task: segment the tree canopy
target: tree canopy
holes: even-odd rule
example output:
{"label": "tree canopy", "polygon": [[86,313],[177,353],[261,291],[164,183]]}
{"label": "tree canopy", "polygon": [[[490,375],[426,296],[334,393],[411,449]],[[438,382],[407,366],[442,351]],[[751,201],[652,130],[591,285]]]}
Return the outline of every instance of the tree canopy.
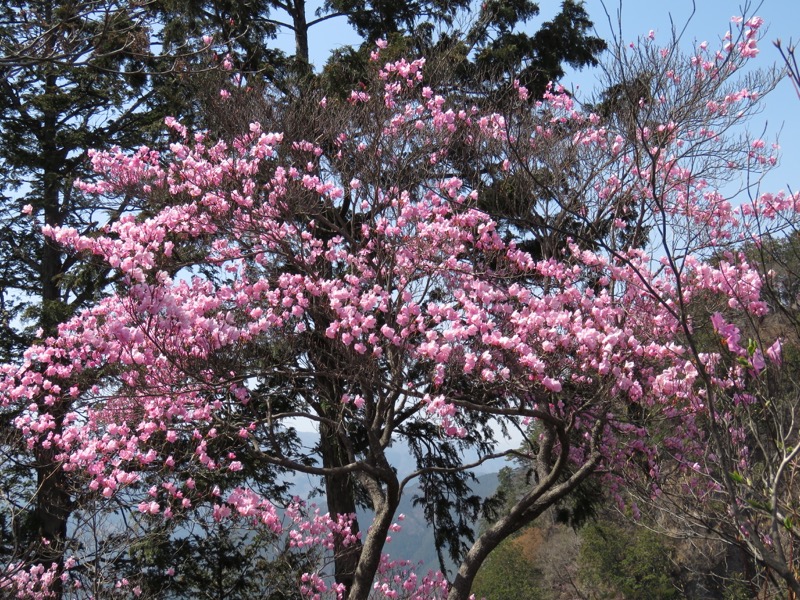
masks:
{"label": "tree canopy", "polygon": [[[232,36],[229,56],[219,55],[221,88],[199,99],[228,113],[225,127],[204,129],[214,115],[169,116],[149,144],[84,149],[93,171],[71,170],[75,186],[45,170],[18,171],[31,176],[31,201],[20,210],[30,233],[40,229],[60,276],[48,281],[71,308],[42,324],[19,357],[0,370],[0,403],[8,438],[6,454],[22,464],[34,457],[38,537],[4,550],[10,556],[0,587],[21,597],[190,594],[196,565],[170,557],[173,548],[211,549],[218,557],[207,587],[221,594],[249,593],[254,565],[265,568],[264,591],[287,585],[296,596],[468,598],[477,572],[492,550],[543,514],[584,492],[590,481],[635,513],[643,501],[681,496],[691,523],[708,523],[794,592],[798,591],[791,478],[797,455],[792,385],[776,386],[772,376],[792,365],[780,332],[759,327],[773,307],[792,315],[787,283],[791,270],[798,197],[785,194],[760,194],[734,206],[720,188],[736,172],[759,174],[776,163],[773,148],[739,130],[774,83],[772,74],[745,69],[756,55],[761,19],[736,20],[718,50],[702,44],[687,55],[645,36],[633,48],[617,47],[607,70],[612,81],[597,101],[582,105],[556,84],[540,85],[536,60],[554,67],[571,58],[533,57],[532,42],[518,39],[530,73],[516,58],[479,65],[483,52],[514,51],[493,44],[535,8],[528,4],[486,3],[484,33],[473,39],[466,66],[449,80],[438,71],[437,57],[398,57],[415,43],[409,16],[390,2],[364,15],[360,4],[330,2],[368,36],[378,25],[397,34],[360,50],[359,82],[345,94],[301,69],[292,85],[303,92],[292,95],[285,80],[257,83],[247,61],[247,35],[268,36],[278,24],[265,15],[262,28]],[[439,550],[458,564],[450,581],[443,573],[421,577],[385,552],[392,533],[403,526],[396,509],[414,482]],[[468,491],[472,468],[494,458],[514,456],[530,464],[531,476],[490,525],[471,537],[482,503]],[[285,472],[322,478],[328,514],[315,511],[285,487]],[[75,301],[64,260],[86,272],[94,291]],[[416,469],[400,475],[389,458],[389,447],[402,442],[414,457]],[[498,431],[534,431],[519,450],[499,446]],[[423,15],[446,24],[460,4],[432,3]],[[29,489],[18,488],[8,500],[13,518],[20,519]],[[36,64],[84,74],[77,58],[64,67],[54,53]],[[47,213],[74,196],[91,212]],[[118,101],[127,117],[155,118],[156,112],[129,111],[133,96]],[[252,106],[264,117],[227,135]],[[298,426],[318,433],[318,443],[306,447],[295,433]],[[101,222],[74,220],[91,213],[92,207],[113,208]],[[355,513],[360,503],[372,509],[372,523],[364,528]],[[115,68],[143,59],[117,49]],[[71,90],[51,79],[51,100]],[[141,85],[155,99],[155,72]],[[87,527],[69,536],[70,515]],[[66,132],[81,116],[59,117]],[[580,22],[579,4],[563,5]],[[212,5],[194,5],[199,20]],[[235,540],[247,541],[231,561]],[[450,43],[445,36],[427,38],[433,44]]]}
{"label": "tree canopy", "polygon": [[[2,403],[17,410],[14,425],[32,448],[49,448],[61,469],[83,485],[82,510],[123,498],[147,519],[190,523],[204,510],[217,523],[244,519],[255,531],[296,541],[310,525],[282,520],[279,508],[304,516],[298,504],[285,504],[251,467],[324,476],[330,512],[317,533],[334,555],[336,584],[326,581],[322,564],[303,575],[300,593],[338,593],[354,599],[402,590],[414,597],[466,598],[478,569],[493,548],[597,475],[618,496],[624,482],[641,482],[657,494],[667,487],[660,470],[668,465],[700,498],[725,498],[738,484],[747,438],[730,434],[728,404],[749,406],[749,398],[732,392],[782,358],[770,338],[742,348],[732,318],[757,319],[766,313],[761,275],[743,253],[719,247],[746,241],[754,228],[777,235],[796,219],[794,197],[763,195],[736,209],[712,185],[735,168],[759,171],[775,161],[763,141],[737,138],[730,130],[757,108],[758,96],[772,84],[767,76],[738,80],[739,67],[751,60],[761,20],[743,21],[719,53],[702,47],[689,57],[662,50],[649,37],[617,59],[627,107],[594,113],[554,86],[534,105],[521,81],[510,81],[503,114],[464,104],[463,94],[440,95],[425,82],[425,59],[381,61],[389,43],[381,39],[372,53],[373,78],[341,99],[310,93],[281,116],[309,126],[277,132],[255,123],[235,139],[217,139],[171,118],[169,148],[95,151],[91,156],[98,177],[76,183],[80,193],[110,199],[127,196],[148,210],[129,212],[90,235],[75,227],[43,224],[51,242],[105,266],[118,282],[114,293],[85,309],[3,371]],[[416,479],[427,496],[430,522],[462,527],[429,499],[437,496],[462,519],[478,509],[458,487],[471,468],[456,457],[467,445],[478,451],[478,462],[513,453],[532,461],[535,476],[501,516],[472,542],[441,537],[460,564],[453,581],[390,575],[403,567],[382,554],[403,492]],[[502,231],[478,201],[497,179],[463,177],[464,147],[509,181],[544,191],[524,218],[535,221],[549,250],[533,254]],[[798,585],[777,539],[740,506],[734,514],[754,558],[773,569],[792,590]],[[83,570],[80,546],[49,569],[14,564],[4,585],[33,594],[55,576],[67,584]],[[522,429],[534,421],[539,435],[519,451],[499,451],[494,428]],[[361,493],[375,515],[369,529],[358,527],[354,516],[331,507],[339,491],[348,504]],[[387,448],[403,439],[417,458],[417,471],[400,477],[387,458]],[[321,433],[317,449],[303,448],[290,440],[300,419]],[[736,359],[700,344],[704,321]],[[726,302],[727,314],[708,312],[711,295]]]}
{"label": "tree canopy", "polygon": [[[0,302],[2,306],[0,350],[3,362],[20,363],[25,348],[56,333],[58,326],[108,293],[119,275],[99,260],[82,260],[41,235],[41,225],[73,227],[89,236],[133,210],[144,216],[158,211],[165,199],[147,199],[124,192],[104,198],[85,194],[73,185],[76,180],[93,178],[89,150],[117,147],[130,151],[165,138],[161,125],[166,114],[215,130],[218,135],[238,135],[241,124],[259,118],[265,104],[273,103],[281,114],[317,84],[308,64],[309,33],[315,25],[331,18],[346,20],[368,41],[378,33],[412,37],[415,32],[428,31],[427,43],[434,43],[433,31],[440,27],[450,31],[452,40],[464,35],[452,29],[455,18],[471,14],[467,3],[343,2],[326,4],[312,17],[305,2],[127,1],[79,2],[13,0],[0,7],[0,67],[3,72],[0,129],[0,147],[3,231],[0,235]],[[2,435],[2,479],[11,491],[3,504],[0,551],[9,562],[24,560],[37,564],[61,563],[68,540],[69,521],[82,506],[81,479],[71,479],[50,447],[26,447],[26,440],[12,424],[21,415],[17,406],[4,405],[0,420]],[[254,91],[230,118],[230,106],[219,109],[218,89],[224,82],[232,65]],[[271,41],[283,29],[295,32],[295,55],[275,50]],[[589,39],[584,12],[574,11],[576,21],[562,24],[577,33],[576,44]],[[528,4],[518,15],[504,14],[506,34],[536,10]],[[344,491],[349,484],[338,482],[344,503],[337,512],[348,513],[355,509],[354,491]],[[248,476],[257,471],[262,482],[272,486],[275,474],[262,472],[258,465],[247,465]],[[63,403],[53,415],[57,434],[70,407]],[[594,40],[585,61],[591,62],[602,45]],[[337,82],[324,84],[333,92]],[[284,443],[294,444],[290,433]]]}

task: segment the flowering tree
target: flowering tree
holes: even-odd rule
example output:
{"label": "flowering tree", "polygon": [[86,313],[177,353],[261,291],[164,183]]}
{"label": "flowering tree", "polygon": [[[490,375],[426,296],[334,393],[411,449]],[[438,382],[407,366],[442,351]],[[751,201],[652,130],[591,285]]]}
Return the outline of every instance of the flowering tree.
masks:
{"label": "flowering tree", "polygon": [[[254,527],[291,537],[256,473],[238,476],[250,464],[324,477],[337,584],[313,570],[302,577],[303,594],[321,594],[467,598],[476,571],[494,547],[598,473],[620,497],[623,478],[643,478],[657,496],[666,464],[702,502],[728,492],[735,469],[720,447],[743,453],[747,441],[725,425],[727,392],[777,353],[741,352],[729,319],[707,314],[704,298],[715,294],[742,318],[765,314],[761,277],[741,253],[724,250],[744,239],[757,215],[764,227],[794,218],[795,198],[763,196],[736,210],[714,185],[734,172],[767,169],[775,159],[762,141],[735,137],[730,129],[750,115],[768,78],[739,78],[739,69],[755,55],[759,18],[737,23],[717,52],[703,44],[688,58],[657,46],[651,35],[616,57],[624,76],[605,104],[584,110],[557,87],[531,107],[524,86],[513,85],[515,100],[502,115],[450,101],[425,85],[422,60],[386,63],[373,83],[341,102],[317,97],[304,117],[318,125],[314,140],[264,130],[257,122],[235,140],[216,141],[169,118],[175,141],[168,149],[93,153],[99,181],[78,184],[84,193],[150,199],[152,212],[126,215],[93,237],[67,227],[44,227],[54,242],[105,263],[123,281],[116,293],[59,327],[58,334],[27,350],[23,364],[3,367],[3,405],[19,407],[15,423],[30,446],[51,448],[80,491],[83,506],[127,496],[139,514],[178,523],[202,507],[215,520],[250,518]],[[460,569],[449,586],[441,577],[418,581],[415,575],[380,580],[391,564],[384,551],[401,496],[415,479],[432,492],[500,453],[492,428],[523,429],[535,421],[539,434],[522,453],[534,462],[536,477],[510,510],[457,555]],[[536,195],[505,227],[521,237],[512,242],[477,204],[485,188],[496,193],[502,181]],[[66,580],[82,559],[77,555],[64,569],[11,564],[1,585],[34,595],[44,573]],[[756,559],[771,566],[780,563],[764,533],[734,504],[730,508]],[[386,457],[388,447],[404,439],[417,458],[418,469],[401,479]],[[696,335],[710,323],[741,361],[701,348]],[[281,441],[300,422],[321,435],[316,452]],[[365,496],[375,516],[368,530],[358,529],[350,509],[358,492]],[[709,478],[708,447],[722,457],[722,482]],[[469,466],[451,458],[467,445],[479,450],[478,462]],[[784,559],[780,577],[797,589],[791,565]],[[475,164],[472,180],[452,176]],[[522,249],[535,235],[540,249],[534,253]],[[50,406],[65,414],[56,424]]]}
{"label": "flowering tree", "polygon": [[[753,187],[737,211],[723,204],[724,239],[717,242],[712,262],[728,260],[732,256],[744,257],[752,276],[758,276],[764,310],[752,315],[733,309],[727,295],[705,294],[701,310],[684,308],[687,334],[699,365],[692,377],[704,387],[710,404],[702,422],[711,442],[706,452],[697,454],[690,477],[681,476],[660,487],[657,494],[639,494],[638,501],[666,517],[661,522],[674,533],[720,540],[742,550],[763,569],[751,583],[752,589],[773,584],[776,578],[797,594],[797,492],[796,481],[798,448],[797,403],[798,293],[798,231],[796,194],[758,194]],[[784,51],[779,40],[776,44],[786,65],[788,79],[796,88],[797,72],[793,46]],[[664,465],[676,466],[670,457],[674,449],[663,449]],[[761,147],[764,142],[754,139],[750,147]]]}
{"label": "flowering tree", "polygon": [[[682,322],[680,338],[689,369],[683,392],[699,393],[699,411],[694,418],[706,446],[687,454],[687,446],[662,425],[662,410],[642,412],[640,422],[648,424],[648,435],[662,443],[655,454],[661,484],[654,488],[649,481],[636,500],[665,516],[664,527],[681,536],[712,537],[737,547],[764,569],[757,576],[765,586],[776,579],[797,594],[796,483],[798,429],[796,423],[797,268],[797,195],[760,193],[757,174],[776,159],[763,153],[767,145],[761,139],[746,139],[740,147],[751,149],[746,156],[734,159],[724,145],[717,146],[712,162],[693,162],[692,171],[709,173],[744,169],[749,184],[737,207],[719,192],[707,190],[705,177],[697,177],[698,193],[654,179],[648,193],[659,202],[670,193],[695,202],[695,214],[681,221],[665,219],[654,227],[663,253],[661,263],[685,289],[672,309]],[[737,260],[742,270],[729,272],[725,279],[749,277],[763,304],[756,310],[742,311],[742,298],[718,291],[691,292],[682,278],[686,271],[702,272],[702,263],[728,266]],[[642,103],[644,114],[631,123],[635,131],[645,136],[664,104],[650,88]],[[745,38],[737,42],[726,36],[726,47],[752,57],[758,52],[755,39],[760,20],[756,18],[745,21]],[[639,73],[623,60],[615,60],[612,78],[625,79],[622,72]],[[728,111],[714,99],[706,104],[710,114],[721,118]],[[692,71],[667,71],[668,80],[685,82]],[[710,70],[699,51],[690,64]],[[715,136],[726,127],[719,121],[704,133]],[[663,151],[659,143],[648,150],[648,160]]]}
{"label": "flowering tree", "polygon": [[[0,332],[0,361],[19,361],[25,348],[56,333],[57,325],[103,296],[116,275],[99,262],[77,260],[43,236],[38,222],[20,210],[26,203],[47,225],[76,227],[88,236],[99,221],[112,220],[117,212],[144,208],[129,203],[143,198],[84,196],[73,187],[74,178],[91,176],[86,153],[92,147],[133,149],[157,140],[165,114],[179,115],[187,122],[207,117],[219,86],[214,84],[218,68],[233,65],[249,74],[248,83],[260,89],[258,81],[272,81],[275,104],[291,103],[308,86],[317,85],[309,67],[309,32],[313,26],[339,16],[367,38],[377,28],[401,38],[428,31],[437,24],[448,27],[450,43],[460,50],[466,46],[458,40],[469,38],[481,63],[501,64],[494,49],[513,36],[516,55],[504,52],[503,73],[526,62],[539,83],[562,74],[561,64],[596,64],[595,57],[604,47],[602,41],[588,34],[592,24],[582,6],[569,2],[532,37],[516,30],[539,10],[533,2],[519,2],[509,11],[508,3],[485,3],[474,11],[475,27],[459,33],[452,23],[472,21],[470,2],[459,0],[443,2],[327,2],[314,18],[303,0],[284,2],[128,2],[124,0],[93,0],[85,2],[7,0],[0,8],[0,63],[4,76],[0,86],[0,191],[3,195],[0,235]],[[15,406],[0,412],[0,476],[10,491],[0,504],[0,553],[5,559],[30,551],[29,546],[44,537],[49,541],[37,549],[42,562],[60,559],[74,517],[69,480],[47,448],[37,447],[30,453],[11,422],[17,416]],[[283,28],[292,29],[296,43],[293,58],[271,47],[269,41]],[[231,137],[242,130],[228,104],[224,119],[205,119],[203,125],[218,131],[233,120]],[[239,95],[237,109],[257,121],[251,110],[254,97],[263,105],[262,94]],[[332,56],[331,65],[343,65],[361,53],[348,49]],[[429,35],[413,35],[423,53],[431,49]],[[471,89],[481,84],[465,71],[459,85]],[[59,428],[63,417],[54,409],[52,414]],[[327,78],[334,94],[340,85]]]}

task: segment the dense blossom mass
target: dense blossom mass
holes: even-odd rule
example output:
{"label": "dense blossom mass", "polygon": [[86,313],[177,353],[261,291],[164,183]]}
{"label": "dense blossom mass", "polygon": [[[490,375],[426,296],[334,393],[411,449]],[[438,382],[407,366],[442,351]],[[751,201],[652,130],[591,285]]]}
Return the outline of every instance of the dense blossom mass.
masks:
{"label": "dense blossom mass", "polygon": [[[800,196],[768,193],[734,205],[717,185],[736,171],[758,172],[775,163],[774,148],[760,140],[732,139],[729,129],[754,111],[761,90],[743,87],[737,72],[757,54],[758,17],[736,23],[718,51],[703,43],[634,104],[635,116],[580,105],[557,85],[535,104],[518,82],[503,114],[449,99],[426,85],[423,59],[391,61],[378,70],[378,86],[357,90],[344,99],[318,98],[316,109],[339,127],[323,141],[263,130],[257,122],[235,140],[215,140],[168,118],[174,141],[168,148],[93,152],[96,180],[76,183],[84,194],[140,196],[152,208],[124,216],[90,237],[68,227],[43,227],[52,241],[118,273],[115,292],[59,327],[58,333],[30,348],[19,363],[2,367],[0,402],[19,407],[15,422],[29,445],[53,449],[57,459],[97,503],[123,496],[143,515],[173,521],[205,507],[215,522],[244,519],[255,529],[286,537],[295,550],[322,544],[333,553],[354,545],[360,549],[353,582],[334,584],[322,565],[302,576],[300,590],[307,596],[466,598],[476,569],[494,546],[598,472],[621,503],[626,479],[645,482],[653,496],[659,495],[666,458],[700,500],[723,492],[707,449],[719,433],[739,441],[729,472],[746,471],[750,454],[727,403],[747,403],[746,382],[782,359],[780,339],[749,346],[736,323],[766,314],[762,274],[737,247],[780,232],[797,218]],[[537,480],[511,512],[465,553],[454,583],[437,574],[424,579],[382,553],[387,536],[399,527],[395,513],[403,488],[426,470],[400,480],[386,458],[386,449],[421,423],[433,423],[441,444],[467,440],[475,423],[537,431]],[[354,515],[319,515],[298,502],[281,508],[246,477],[227,487],[223,482],[246,467],[244,458],[311,475],[352,476],[366,491],[376,515],[370,529],[350,530]],[[520,186],[548,173],[563,173],[564,182],[533,190],[549,250],[528,252],[533,233],[518,236],[479,205],[492,176]],[[82,559],[77,548],[63,565],[9,565],[0,586],[22,597],[46,597],[50,580],[59,576],[72,591]],[[345,460],[321,465],[277,443],[276,432],[299,422],[330,432]],[[660,49],[651,35],[619,60],[671,65],[675,50]],[[732,519],[763,556],[772,548],[757,519],[732,511]],[[482,162],[471,182],[452,174],[467,149]],[[692,118],[681,118],[679,107],[689,93],[703,100]],[[702,348],[693,339],[711,330],[726,348]],[[380,41],[371,58],[378,64],[386,44]]]}

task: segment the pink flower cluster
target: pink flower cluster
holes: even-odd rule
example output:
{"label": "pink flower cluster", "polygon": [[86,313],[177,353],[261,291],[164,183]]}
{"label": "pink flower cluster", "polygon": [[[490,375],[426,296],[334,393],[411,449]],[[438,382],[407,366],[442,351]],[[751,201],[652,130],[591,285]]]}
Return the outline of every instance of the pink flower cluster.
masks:
{"label": "pink flower cluster", "polygon": [[[275,534],[287,532],[271,501],[243,485],[228,491],[200,489],[191,472],[235,474],[243,468],[238,451],[253,438],[269,439],[275,421],[300,417],[317,426],[325,402],[342,422],[358,424],[379,439],[390,439],[395,417],[434,421],[444,436],[466,437],[470,415],[480,411],[517,422],[557,423],[575,434],[571,459],[580,464],[590,454],[595,426],[601,428],[603,460],[610,469],[627,470],[634,454],[647,460],[651,479],[658,479],[657,451],[644,428],[629,422],[627,407],[637,404],[658,410],[680,426],[664,444],[688,470],[705,448],[694,417],[707,409],[707,391],[697,384],[699,369],[709,369],[723,390],[737,385],[742,372],[725,368],[719,352],[693,361],[682,340],[690,326],[680,308],[707,294],[721,297],[737,314],[764,315],[760,274],[739,254],[710,257],[721,243],[745,241],[756,218],[761,228],[795,219],[799,197],[764,194],[751,204],[733,208],[683,156],[694,143],[712,156],[724,120],[759,96],[745,89],[708,100],[703,126],[664,119],[627,137],[556,86],[531,110],[524,87],[513,84],[525,118],[538,117],[535,126],[472,107],[458,107],[423,85],[424,60],[400,60],[381,68],[382,96],[372,90],[354,90],[348,108],[386,116],[372,133],[347,123],[329,146],[266,131],[256,122],[236,140],[213,143],[171,118],[166,124],[180,139],[163,152],[145,148],[127,155],[116,148],[91,155],[99,180],[76,184],[87,194],[167,194],[171,202],[147,215],[125,215],[94,236],[73,229],[44,227],[45,235],[63,247],[98,258],[121,277],[118,291],[61,325],[57,335],[29,348],[20,363],[1,367],[0,404],[18,408],[15,424],[30,446],[54,450],[65,471],[81,475],[98,497],[111,498],[125,490],[139,495],[138,511],[165,519],[206,502],[216,520],[245,519]],[[503,236],[499,224],[476,206],[483,188],[452,175],[452,155],[460,143],[482,151],[503,176],[558,168],[557,157],[575,152],[575,164],[603,164],[581,188],[583,206],[571,216],[588,227],[607,221],[622,235],[638,210],[645,228],[670,228],[658,250],[562,239],[556,252],[536,259]],[[348,516],[329,517],[293,504],[287,511],[291,548],[332,547],[335,535],[355,544]],[[375,592],[386,598],[436,598],[448,585],[440,573],[422,579],[386,558],[375,581]],[[250,408],[256,383],[271,378],[290,380],[307,404],[293,413],[262,416]],[[323,368],[308,357],[310,344],[326,344],[349,370],[335,398],[319,399],[313,376]],[[692,62],[698,82],[721,76],[722,66],[753,57],[759,20],[751,19],[734,59],[702,49]],[[717,313],[710,321],[729,351],[746,359],[755,372],[780,359],[780,342],[763,352],[742,349],[737,329]],[[56,573],[34,567],[0,579],[0,588],[45,590]],[[315,598],[343,592],[319,574],[309,573],[302,580],[302,594]],[[276,363],[254,360],[279,342],[297,348],[295,355]],[[743,148],[744,159],[770,164],[763,142]],[[140,490],[142,470],[162,479],[147,492]],[[679,94],[686,83],[673,73],[666,93]],[[380,373],[372,387],[358,384],[362,373]],[[353,174],[350,164],[382,165]],[[394,174],[415,173],[410,182]]]}

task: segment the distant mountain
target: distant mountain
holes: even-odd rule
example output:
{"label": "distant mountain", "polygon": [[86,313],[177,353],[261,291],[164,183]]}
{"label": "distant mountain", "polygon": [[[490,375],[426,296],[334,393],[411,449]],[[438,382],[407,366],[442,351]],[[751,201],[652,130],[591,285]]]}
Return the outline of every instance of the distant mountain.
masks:
{"label": "distant mountain", "polygon": [[[391,541],[383,550],[393,558],[410,560],[416,563],[422,563],[423,567],[417,569],[418,574],[425,574],[428,569],[439,570],[439,565],[435,545],[433,532],[428,525],[424,518],[422,506],[413,506],[413,498],[419,495],[419,486],[413,485],[406,489],[400,503],[397,513],[405,515],[405,519],[398,523],[402,527],[401,531],[393,534]],[[489,497],[496,491],[498,484],[498,473],[488,473],[480,476],[473,486],[471,491],[483,498]],[[457,566],[448,561],[446,566],[450,571]],[[368,523],[371,517],[366,511],[364,515],[364,522]],[[474,525],[475,531],[479,525],[478,521]]]}
{"label": "distant mountain", "polygon": [[[397,513],[405,515],[405,520],[396,522],[402,527],[401,531],[392,534],[390,543],[386,545],[384,552],[396,559],[406,559],[423,565],[416,572],[423,574],[429,569],[438,570],[439,566],[435,546],[433,533],[425,520],[422,506],[413,506],[413,500],[421,494],[418,484],[413,483],[405,489]],[[479,481],[473,483],[472,492],[483,498],[489,497],[496,491],[498,484],[498,471],[507,464],[503,461],[492,461],[476,472]],[[412,472],[417,467],[413,456],[404,445],[396,443],[387,451],[389,462],[394,466],[401,478]],[[291,479],[295,495],[323,504],[323,498],[314,497],[313,491],[323,488],[321,478],[298,474]],[[303,444],[310,450],[317,442],[317,434],[313,432],[298,432]],[[373,518],[368,511],[359,512],[359,522],[364,530]],[[447,564],[448,569],[452,569],[455,565]],[[467,461],[475,458],[467,456]],[[476,522],[475,529],[480,524]]]}

